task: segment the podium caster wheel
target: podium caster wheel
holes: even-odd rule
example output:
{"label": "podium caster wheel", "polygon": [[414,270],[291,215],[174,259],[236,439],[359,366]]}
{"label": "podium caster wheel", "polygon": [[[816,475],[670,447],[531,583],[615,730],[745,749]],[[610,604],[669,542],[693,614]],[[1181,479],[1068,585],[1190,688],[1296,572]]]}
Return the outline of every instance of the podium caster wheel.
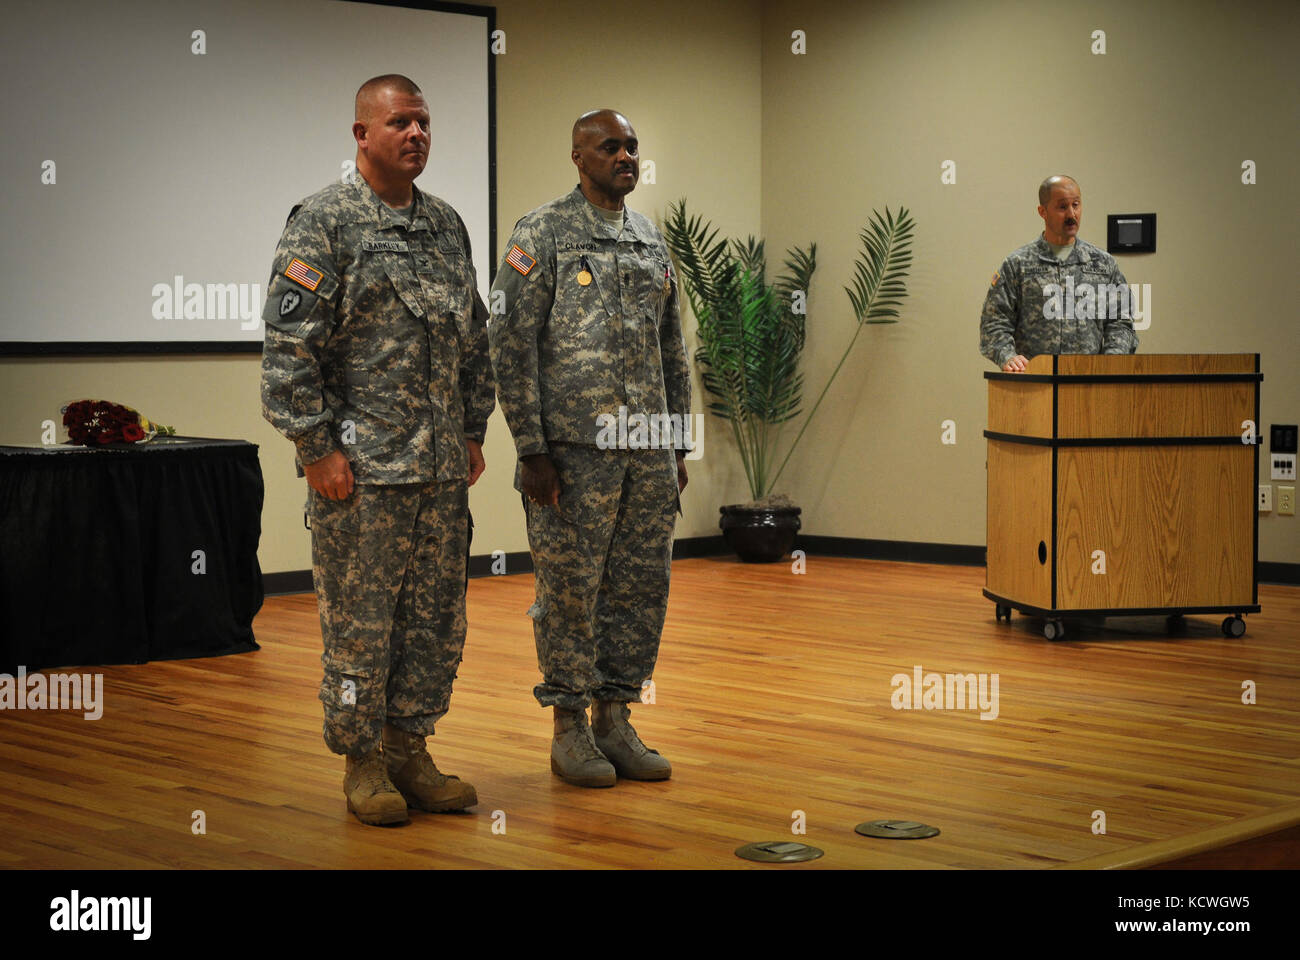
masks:
{"label": "podium caster wheel", "polygon": [[1000,622],[1004,618],[1009,623],[1011,619],[1012,610],[1010,606],[998,604],[995,608],[995,619]]}
{"label": "podium caster wheel", "polygon": [[1044,635],[1049,641],[1056,641],[1064,638],[1065,634],[1065,627],[1063,621],[1057,620],[1048,620],[1045,624],[1043,629]]}
{"label": "podium caster wheel", "polygon": [[1240,616],[1232,616],[1225,619],[1222,624],[1222,630],[1225,636],[1233,638],[1238,638],[1244,635],[1246,629],[1244,621]]}

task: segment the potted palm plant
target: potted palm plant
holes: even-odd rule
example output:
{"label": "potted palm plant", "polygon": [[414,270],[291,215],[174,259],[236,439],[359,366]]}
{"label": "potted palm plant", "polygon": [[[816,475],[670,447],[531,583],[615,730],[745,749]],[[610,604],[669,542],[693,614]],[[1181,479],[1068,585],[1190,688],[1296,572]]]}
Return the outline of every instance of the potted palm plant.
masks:
{"label": "potted palm plant", "polygon": [[800,509],[785,496],[771,494],[866,323],[897,323],[906,288],[914,223],[904,207],[895,214],[874,212],[860,236],[862,243],[851,285],[845,288],[853,308],[857,327],[833,371],[783,457],[779,448],[782,426],[801,415],[803,375],[799,368],[805,340],[809,288],[816,269],[816,244],[788,250],[783,273],[768,285],[764,242],[750,237],[743,241],[718,236],[718,231],[700,215],[688,216],[685,199],[670,205],[664,231],[698,326],[699,345],[694,355],[709,399],[708,411],[729,422],[745,471],[753,500],[720,508],[724,538],[746,562],[774,562],[788,554],[800,525]]}

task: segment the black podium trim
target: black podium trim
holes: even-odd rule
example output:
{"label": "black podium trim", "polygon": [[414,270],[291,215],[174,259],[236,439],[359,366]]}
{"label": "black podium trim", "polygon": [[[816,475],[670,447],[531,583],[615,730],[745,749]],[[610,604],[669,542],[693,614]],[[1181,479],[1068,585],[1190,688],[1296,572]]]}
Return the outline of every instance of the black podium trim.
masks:
{"label": "black podium trim", "polygon": [[[1254,483],[1252,487],[1253,541],[1253,600],[1258,604],[1259,561],[1258,556],[1259,524],[1259,512],[1257,506],[1259,483],[1259,450],[1261,429],[1260,424],[1260,389],[1257,385],[1255,392],[1254,422],[1256,427],[1256,438],[1254,464]],[[1258,373],[1260,366],[1260,355],[1255,354],[1255,368]]]}
{"label": "black podium trim", "polygon": [[[1058,567],[1058,507],[1059,499],[1058,462],[1058,447],[1053,443],[1051,451],[1051,503],[1050,536],[1051,540],[1050,557],[1051,564],[1050,571],[1051,604],[1055,608],[1057,601]],[[1059,434],[1059,381],[1058,372],[1059,356],[1053,355],[1052,360],[1053,370],[1052,393],[1052,435],[1056,438]]]}
{"label": "black podium trim", "polygon": [[1259,444],[1244,444],[1239,435],[1192,437],[1141,437],[1055,438],[1010,434],[985,430],[982,435],[987,439],[1031,445],[1057,447],[1132,446],[1150,446],[1171,445],[1176,446],[1223,445],[1230,446],[1237,445],[1258,449]]}
{"label": "black podium trim", "polygon": [[1047,609],[1013,601],[983,589],[982,593],[988,599],[1018,611],[1025,615],[1051,618],[1101,616],[1136,616],[1186,614],[1205,614],[1226,613],[1235,614],[1258,613],[1261,609],[1257,603],[1237,605],[1179,605],[1164,607],[1069,609]]}
{"label": "black podium trim", "polygon": [[1028,382],[1077,384],[1088,383],[1139,383],[1180,382],[1193,383],[1216,382],[1262,382],[1262,373],[1155,374],[1030,374],[987,371],[983,374],[986,379]]}

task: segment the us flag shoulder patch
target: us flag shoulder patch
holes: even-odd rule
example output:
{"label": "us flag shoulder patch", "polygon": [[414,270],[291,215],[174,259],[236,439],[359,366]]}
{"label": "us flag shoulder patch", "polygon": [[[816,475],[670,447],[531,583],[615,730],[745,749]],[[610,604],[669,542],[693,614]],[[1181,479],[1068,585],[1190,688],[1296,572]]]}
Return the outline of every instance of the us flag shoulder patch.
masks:
{"label": "us flag shoulder patch", "polygon": [[514,244],[506,257],[506,262],[526,277],[537,261],[518,246]]}
{"label": "us flag shoulder patch", "polygon": [[323,273],[299,259],[294,258],[284,272],[286,277],[300,284],[310,291],[315,291],[323,278]]}

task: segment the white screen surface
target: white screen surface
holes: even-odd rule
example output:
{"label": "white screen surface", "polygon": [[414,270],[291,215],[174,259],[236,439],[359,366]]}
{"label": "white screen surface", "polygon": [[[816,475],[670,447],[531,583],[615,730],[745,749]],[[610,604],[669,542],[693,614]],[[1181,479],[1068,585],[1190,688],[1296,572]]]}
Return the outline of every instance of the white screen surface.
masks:
{"label": "white screen surface", "polygon": [[274,250],[291,206],[348,173],[356,154],[351,129],[355,91],[369,77],[387,73],[406,74],[421,87],[430,106],[432,142],[429,161],[416,186],[451,203],[469,230],[482,293],[491,279],[488,7],[475,14],[324,0],[191,0],[180,2],[6,2],[3,59],[6,120],[15,135],[1,158],[3,229],[0,233],[0,338],[7,352],[23,352],[23,345],[202,344],[254,348],[264,337],[260,317]]}

